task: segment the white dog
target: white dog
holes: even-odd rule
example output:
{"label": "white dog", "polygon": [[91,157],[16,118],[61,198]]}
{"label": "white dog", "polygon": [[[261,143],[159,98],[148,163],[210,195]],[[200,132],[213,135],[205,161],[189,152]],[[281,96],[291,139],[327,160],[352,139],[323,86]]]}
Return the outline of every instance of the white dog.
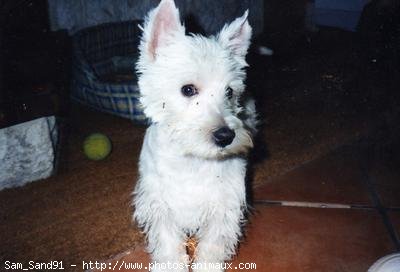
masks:
{"label": "white dog", "polygon": [[137,70],[139,77],[138,82],[145,114],[152,122],[146,133],[141,153],[139,167],[140,177],[134,193],[135,219],[147,235],[148,245],[153,261],[164,266],[154,267],[152,271],[188,271],[189,259],[186,252],[186,241],[189,236],[194,236],[198,242],[192,267],[194,271],[223,271],[222,264],[234,255],[236,246],[241,235],[246,207],[245,185],[246,163],[246,153],[253,145],[251,134],[255,129],[256,118],[254,102],[241,99],[244,90],[245,70],[246,65],[245,56],[250,44],[251,28],[247,20],[247,10],[243,16],[224,26],[218,35],[207,38],[195,35],[185,36],[185,27],[180,23],[179,12],[172,0],[162,0],[158,6],[148,14],[144,24]]}

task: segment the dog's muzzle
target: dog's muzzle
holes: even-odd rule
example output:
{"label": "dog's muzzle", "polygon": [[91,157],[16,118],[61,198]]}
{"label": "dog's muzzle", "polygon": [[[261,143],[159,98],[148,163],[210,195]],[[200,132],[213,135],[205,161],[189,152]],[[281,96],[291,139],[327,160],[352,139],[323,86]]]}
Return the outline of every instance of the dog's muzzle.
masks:
{"label": "dog's muzzle", "polygon": [[220,147],[224,147],[232,143],[232,142],[235,137],[235,132],[226,126],[222,127],[213,132],[213,139],[216,145]]}

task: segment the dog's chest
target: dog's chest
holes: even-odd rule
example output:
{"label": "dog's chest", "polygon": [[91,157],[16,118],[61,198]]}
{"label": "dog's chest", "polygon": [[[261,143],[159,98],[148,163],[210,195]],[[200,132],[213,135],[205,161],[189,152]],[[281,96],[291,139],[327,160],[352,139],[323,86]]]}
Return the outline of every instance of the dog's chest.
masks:
{"label": "dog's chest", "polygon": [[140,171],[141,179],[139,187],[149,199],[145,200],[150,203],[157,203],[162,207],[169,211],[170,215],[175,222],[183,228],[193,230],[202,225],[211,215],[216,213],[223,214],[228,210],[238,210],[245,202],[245,186],[244,182],[246,163],[244,159],[239,157],[220,160],[210,160],[193,157],[183,156],[177,155],[172,149],[152,143],[152,134],[146,136],[140,160]]}
{"label": "dog's chest", "polygon": [[170,160],[166,166],[165,162],[158,170],[160,175],[160,187],[163,191],[163,199],[168,199],[170,205],[176,204],[177,206],[184,205],[188,207],[197,208],[196,206],[212,205],[213,203],[217,202],[232,191],[232,182],[238,182],[230,179],[233,170],[231,163],[221,163],[187,158],[183,159]]}
{"label": "dog's chest", "polygon": [[162,196],[162,200],[166,203],[174,216],[174,220],[183,228],[194,230],[203,224],[211,214],[216,213],[224,214],[225,210],[236,208],[244,201],[244,176],[234,167],[235,163],[223,162],[215,163],[190,161],[186,160],[183,162],[177,162],[172,164],[170,170],[162,175],[163,177],[160,181],[160,192]]}

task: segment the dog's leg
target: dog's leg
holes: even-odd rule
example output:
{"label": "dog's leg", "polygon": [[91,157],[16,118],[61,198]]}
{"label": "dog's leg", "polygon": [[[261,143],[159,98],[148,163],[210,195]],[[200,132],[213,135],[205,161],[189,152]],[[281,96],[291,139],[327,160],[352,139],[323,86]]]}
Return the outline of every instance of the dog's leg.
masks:
{"label": "dog's leg", "polygon": [[188,271],[187,266],[189,259],[186,253],[186,244],[185,246],[186,235],[181,231],[180,231],[172,224],[170,219],[166,218],[157,221],[152,223],[147,233],[148,239],[148,247],[152,256],[153,266],[151,270],[153,272],[160,272],[177,271],[184,272]]}
{"label": "dog's leg", "polygon": [[230,210],[223,214],[215,214],[208,224],[206,228],[199,233],[198,244],[195,255],[195,262],[193,266],[193,271],[200,272],[206,271],[211,272],[219,272],[224,271],[224,262],[232,257],[235,253],[235,248],[241,235],[241,219],[243,214],[240,208],[236,210]]}

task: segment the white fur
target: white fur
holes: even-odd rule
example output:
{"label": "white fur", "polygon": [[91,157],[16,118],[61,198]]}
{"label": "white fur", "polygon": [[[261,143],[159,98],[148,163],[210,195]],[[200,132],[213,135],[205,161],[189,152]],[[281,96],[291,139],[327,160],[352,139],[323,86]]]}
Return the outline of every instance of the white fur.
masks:
{"label": "white fur", "polygon": [[[139,167],[140,177],[134,193],[134,218],[147,235],[148,247],[154,261],[160,263],[189,263],[185,245],[188,235],[194,235],[199,241],[195,254],[195,262],[217,263],[226,261],[234,255],[236,246],[241,234],[241,226],[246,208],[245,185],[246,163],[245,154],[253,145],[251,134],[255,129],[255,112],[254,101],[245,102],[243,108],[239,103],[240,95],[244,92],[245,66],[245,56],[250,43],[251,29],[247,21],[247,13],[224,27],[218,35],[207,38],[194,35],[187,36],[179,20],[179,13],[172,0],[162,0],[158,7],[149,12],[144,25],[137,68],[142,103],[146,116],[152,120],[151,126],[147,129],[141,153]],[[237,134],[232,143],[224,147],[219,147],[212,141],[212,132],[223,126],[227,126]],[[198,90],[198,94],[191,97],[182,96],[181,87],[192,83]],[[234,90],[231,100],[226,97],[227,86]],[[195,271],[222,271],[217,269],[199,269]],[[188,271],[186,266],[178,271]]]}

